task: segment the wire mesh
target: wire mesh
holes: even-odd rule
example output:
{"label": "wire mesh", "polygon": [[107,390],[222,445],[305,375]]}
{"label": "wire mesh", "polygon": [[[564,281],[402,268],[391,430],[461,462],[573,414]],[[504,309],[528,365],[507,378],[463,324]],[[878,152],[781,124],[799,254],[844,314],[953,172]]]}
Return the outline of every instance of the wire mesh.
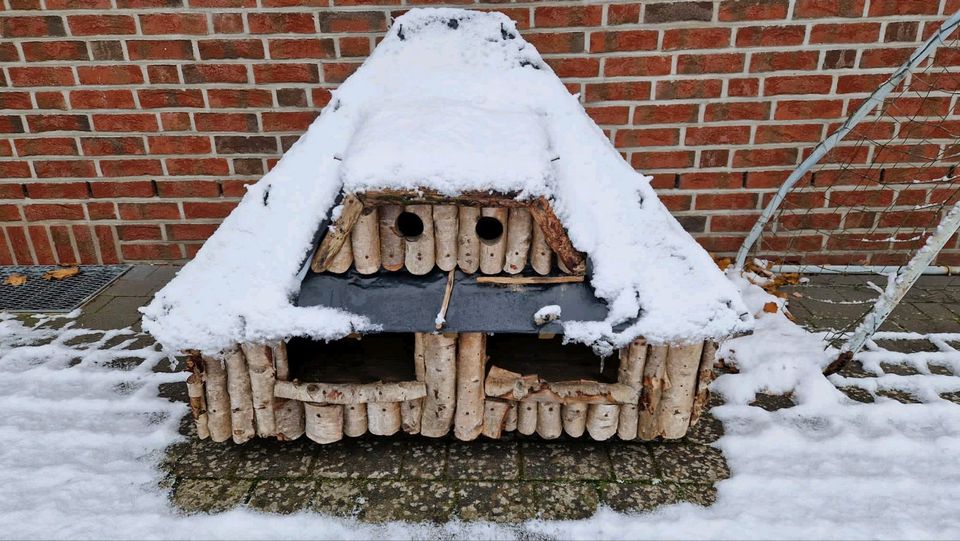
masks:
{"label": "wire mesh", "polygon": [[[81,266],[79,274],[60,280],[49,280],[42,278],[47,272],[61,267],[51,266],[0,266],[0,310],[12,312],[48,312],[52,313],[69,312],[81,306],[131,268],[129,265],[110,265],[108,266]],[[25,276],[27,281],[22,285],[15,287],[4,282],[13,274]]]}

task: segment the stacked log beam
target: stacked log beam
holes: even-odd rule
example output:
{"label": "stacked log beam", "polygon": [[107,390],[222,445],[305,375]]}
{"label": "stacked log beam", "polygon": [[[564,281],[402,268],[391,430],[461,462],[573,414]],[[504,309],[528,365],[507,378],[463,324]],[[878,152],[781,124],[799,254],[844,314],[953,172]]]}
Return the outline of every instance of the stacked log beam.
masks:
{"label": "stacked log beam", "polygon": [[405,261],[406,269],[413,275],[424,275],[430,272],[435,264],[435,240],[433,216],[431,205],[409,205],[405,207],[405,211],[414,214],[419,217],[423,225],[423,232],[415,238],[405,238]]}
{"label": "stacked log beam", "polygon": [[497,274],[503,271],[508,233],[507,226],[508,209],[499,207],[495,208],[488,207],[481,210],[481,216],[493,218],[497,219],[503,226],[503,232],[498,238],[491,240],[480,240],[480,269],[483,274]]}
{"label": "stacked log beam", "polygon": [[[460,333],[457,349],[456,376],[456,409],[454,425],[454,434],[456,438],[465,441],[475,440],[484,430],[485,401],[484,388],[484,378],[486,333]],[[506,408],[500,413],[505,416]]]}
{"label": "stacked log beam", "polygon": [[231,410],[226,371],[222,362],[219,358],[203,356],[205,396],[207,407],[207,423],[211,440],[218,443],[226,441],[232,437]]}
{"label": "stacked log beam", "polygon": [[253,407],[255,418],[256,432],[258,437],[271,437],[276,435],[276,425],[274,409],[274,387],[276,379],[272,350],[268,346],[253,344],[244,344],[240,347],[248,364],[251,386]]}
{"label": "stacked log beam", "polygon": [[[276,428],[277,437],[282,441],[292,441],[304,435],[305,431],[305,417],[303,401],[281,398],[274,396],[274,401]],[[281,341],[273,345],[272,349],[277,381],[289,381],[290,377],[289,362],[285,343]]]}
{"label": "stacked log beam", "polygon": [[425,334],[423,338],[424,342],[424,352],[426,395],[424,399],[421,423],[421,435],[436,438],[446,435],[452,427],[456,405],[456,334]]}
{"label": "stacked log beam", "polygon": [[245,358],[240,348],[234,348],[226,353],[225,360],[227,374],[228,392],[230,401],[232,433],[234,442],[240,444],[250,440],[255,434],[253,401],[250,376]]}
{"label": "stacked log beam", "polygon": [[458,252],[457,246],[459,233],[458,220],[458,208],[454,205],[435,205],[433,209],[433,217],[436,245],[436,264],[443,272],[452,270],[457,266]]}
{"label": "stacked log beam", "polygon": [[317,443],[326,444],[338,441],[343,438],[343,405],[335,404],[318,404],[309,402],[305,404],[306,424],[306,436]]}
{"label": "stacked log beam", "polygon": [[380,227],[378,216],[378,209],[374,207],[368,207],[363,210],[351,232],[351,245],[353,253],[354,266],[360,274],[367,275],[375,273],[381,268],[381,251],[379,231]]}
{"label": "stacked log beam", "polygon": [[[618,370],[618,383],[626,384],[640,392],[642,387],[642,377],[648,349],[646,342],[641,338],[634,341],[620,351],[620,364]],[[617,432],[619,437],[623,440],[631,440],[637,437],[639,417],[639,409],[637,404],[621,404]]]}
{"label": "stacked log beam", "polygon": [[381,263],[384,269],[391,271],[398,271],[404,268],[405,242],[396,229],[396,220],[403,210],[401,205],[384,205],[379,208],[379,230]]}
{"label": "stacked log beam", "polygon": [[[423,408],[423,398],[417,398],[402,402],[401,407],[401,426],[404,432],[411,434],[419,434],[421,430],[421,423]],[[415,377],[418,382],[425,382],[425,358],[424,333],[414,333],[414,359]]]}
{"label": "stacked log beam", "polygon": [[476,231],[476,225],[480,215],[480,209],[475,207],[459,206],[458,211],[457,262],[459,269],[463,272],[469,274],[476,273],[480,265],[480,241]]}
{"label": "stacked log beam", "polygon": [[509,274],[516,274],[522,272],[528,260],[531,244],[531,235],[532,220],[529,210],[522,208],[511,208],[509,212],[508,221],[505,225],[504,235],[506,236],[506,250],[503,271]]}

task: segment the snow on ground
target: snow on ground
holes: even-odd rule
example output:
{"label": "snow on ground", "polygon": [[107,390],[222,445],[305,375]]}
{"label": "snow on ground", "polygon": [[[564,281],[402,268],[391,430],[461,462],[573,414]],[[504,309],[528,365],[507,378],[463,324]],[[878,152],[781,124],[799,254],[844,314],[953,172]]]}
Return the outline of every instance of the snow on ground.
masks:
{"label": "snow on ground", "polygon": [[[821,352],[821,342],[789,322],[782,314],[763,313],[762,304],[771,300],[759,289],[735,277],[751,310],[758,316],[757,333],[727,343],[722,351],[741,373],[720,376],[713,388],[727,395],[727,403],[712,410],[723,421],[726,433],[716,444],[725,454],[733,476],[719,483],[717,503],[706,509],[688,503],[664,507],[653,513],[629,516],[602,509],[588,521],[532,522],[516,527],[452,522],[443,526],[396,524],[374,526],[307,513],[290,516],[263,515],[243,508],[216,515],[181,516],[169,505],[157,464],[166,446],[178,440],[177,424],[187,407],[157,397],[157,384],[184,379],[182,374],[157,373],[151,368],[169,360],[152,347],[137,349],[131,330],[111,331],[89,344],[75,344],[89,332],[67,324],[60,331],[23,323],[9,315],[0,315],[0,466],[0,538],[407,538],[411,537],[508,538],[537,534],[567,538],[953,538],[960,536],[960,459],[960,406],[940,399],[938,393],[960,391],[960,377],[929,374],[929,362],[947,366],[960,375],[960,354],[950,346],[960,335],[926,335],[941,351],[905,354],[882,351],[876,345],[859,357],[868,369],[882,361],[914,366],[921,375],[868,378],[831,377],[836,384],[912,391],[923,404],[903,404],[883,397],[868,405],[848,400],[818,373],[830,356]],[[756,391],[779,393],[792,390],[798,406],[771,412],[747,405]],[[128,371],[115,367],[133,356],[144,361]],[[921,335],[886,333],[885,339],[916,339]]]}

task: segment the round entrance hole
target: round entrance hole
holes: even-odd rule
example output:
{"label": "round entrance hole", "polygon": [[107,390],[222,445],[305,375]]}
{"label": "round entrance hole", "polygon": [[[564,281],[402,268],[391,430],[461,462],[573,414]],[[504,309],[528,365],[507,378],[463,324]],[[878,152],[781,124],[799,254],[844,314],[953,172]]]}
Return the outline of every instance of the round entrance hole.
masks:
{"label": "round entrance hole", "polygon": [[485,216],[478,219],[475,231],[480,239],[487,242],[495,242],[501,237],[504,231],[504,227],[500,220],[493,217]]}
{"label": "round entrance hole", "polygon": [[413,213],[404,211],[399,214],[396,220],[396,228],[400,235],[408,239],[414,239],[420,236],[424,230],[424,224],[420,217]]}

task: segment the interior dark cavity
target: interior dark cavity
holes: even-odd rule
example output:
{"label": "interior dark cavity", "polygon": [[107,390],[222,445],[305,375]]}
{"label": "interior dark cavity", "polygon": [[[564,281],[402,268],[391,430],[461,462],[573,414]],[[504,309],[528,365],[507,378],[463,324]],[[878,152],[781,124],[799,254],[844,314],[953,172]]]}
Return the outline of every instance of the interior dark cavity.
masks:
{"label": "interior dark cavity", "polygon": [[416,214],[404,211],[398,215],[396,222],[396,228],[400,235],[408,239],[414,239],[420,236],[424,230],[424,224],[420,217]]}
{"label": "interior dark cavity", "polygon": [[525,375],[534,374],[547,381],[590,380],[616,384],[619,359],[615,354],[603,360],[593,352],[592,348],[581,344],[562,344],[562,336],[544,339],[534,334],[520,334],[496,333],[488,337],[487,346],[488,366],[495,365],[500,368]]}
{"label": "interior dark cavity", "polygon": [[416,381],[414,365],[414,335],[410,333],[374,333],[363,335],[361,339],[347,338],[330,342],[316,341],[300,337],[292,338],[287,345],[291,378],[304,382],[327,383],[362,383]]}
{"label": "interior dark cavity", "polygon": [[475,230],[479,238],[485,241],[492,242],[498,240],[502,235],[504,231],[503,225],[497,218],[485,216],[478,219]]}

